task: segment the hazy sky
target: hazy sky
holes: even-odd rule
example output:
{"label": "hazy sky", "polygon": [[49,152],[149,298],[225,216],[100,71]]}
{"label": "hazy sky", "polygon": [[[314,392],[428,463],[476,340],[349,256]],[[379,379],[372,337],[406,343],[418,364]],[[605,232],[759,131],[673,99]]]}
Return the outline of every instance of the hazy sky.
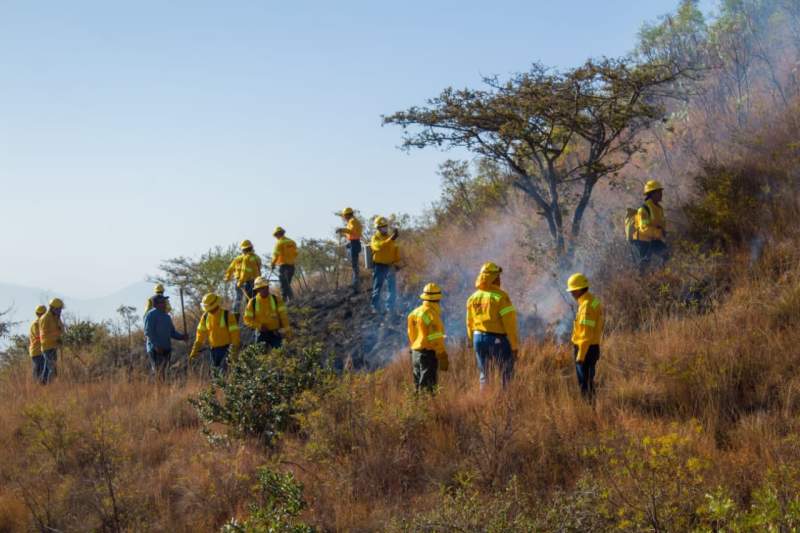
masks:
{"label": "hazy sky", "polygon": [[279,223],[295,238],[330,236],[338,220],[330,213],[348,205],[368,213],[419,212],[438,196],[437,164],[448,156],[434,151],[405,153],[395,149],[402,137],[398,127],[381,127],[380,116],[422,102],[447,86],[476,86],[481,76],[525,70],[533,60],[560,67],[574,66],[588,57],[622,55],[632,48],[641,24],[673,9],[679,0],[467,1],[199,1],[0,1],[0,175],[3,229],[0,233],[0,281],[56,290],[77,297],[100,296],[156,273],[159,260],[180,255],[197,255],[210,247],[250,238],[261,253],[273,247],[272,228]]}

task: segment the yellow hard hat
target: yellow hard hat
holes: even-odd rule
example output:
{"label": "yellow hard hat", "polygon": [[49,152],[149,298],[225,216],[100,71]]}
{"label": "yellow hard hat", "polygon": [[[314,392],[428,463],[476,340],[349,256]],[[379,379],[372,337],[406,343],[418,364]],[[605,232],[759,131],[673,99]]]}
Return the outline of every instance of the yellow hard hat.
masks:
{"label": "yellow hard hat", "polygon": [[240,249],[244,250],[253,247],[252,243],[248,239],[244,239],[246,240],[241,241],[240,245]]}
{"label": "yellow hard hat", "polygon": [[384,227],[388,226],[388,221],[385,217],[379,216],[374,221],[374,227],[377,228]]}
{"label": "yellow hard hat", "polygon": [[154,289],[154,293],[157,294],[163,294],[165,291],[163,284],[159,283],[155,285]]}
{"label": "yellow hard hat", "polygon": [[65,306],[62,300],[58,298],[54,298],[50,300],[49,305],[52,308],[57,309],[61,309]]}
{"label": "yellow hard hat", "polygon": [[354,214],[354,210],[350,207],[347,207],[342,210],[341,215],[344,216],[352,215]]}
{"label": "yellow hard hat", "polygon": [[208,312],[213,310],[219,306],[219,301],[220,299],[218,295],[213,293],[208,293],[203,297],[202,302],[202,307],[204,311]]}
{"label": "yellow hard hat", "polygon": [[436,302],[442,300],[442,293],[441,289],[437,284],[433,283],[429,283],[424,287],[423,292],[420,296],[420,299],[427,301]]}
{"label": "yellow hard hat", "polygon": [[568,279],[567,284],[567,290],[571,292],[571,291],[575,291],[589,288],[589,280],[584,274],[580,273],[575,273]]}
{"label": "yellow hard hat", "polygon": [[645,183],[644,189],[644,194],[648,194],[655,191],[662,190],[664,188],[660,182],[656,180],[650,180]]}
{"label": "yellow hard hat", "polygon": [[43,305],[40,305],[36,307],[35,312],[36,316],[40,316],[47,312],[47,307]]}
{"label": "yellow hard hat", "polygon": [[254,289],[269,288],[269,282],[264,277],[260,276],[255,279],[254,284]]}
{"label": "yellow hard hat", "polygon": [[278,226],[277,226],[273,232],[273,236],[277,236],[277,235],[285,233],[285,231],[282,227]]}
{"label": "yellow hard hat", "polygon": [[502,268],[492,262],[487,262],[481,267],[480,274],[498,274],[502,273]]}

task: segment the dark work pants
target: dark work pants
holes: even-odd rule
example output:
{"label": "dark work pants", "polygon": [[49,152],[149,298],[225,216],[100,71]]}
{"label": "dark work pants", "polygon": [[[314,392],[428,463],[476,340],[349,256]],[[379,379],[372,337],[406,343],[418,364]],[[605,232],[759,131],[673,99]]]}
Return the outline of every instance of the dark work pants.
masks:
{"label": "dark work pants", "polygon": [[148,351],[148,354],[150,365],[151,376],[161,379],[166,379],[167,371],[169,367],[171,354],[171,350],[166,350],[161,353],[157,353],[154,349]]}
{"label": "dark work pants", "polygon": [[227,372],[228,364],[228,355],[230,344],[215,348],[211,348],[209,353],[210,363],[213,369],[220,371],[224,373]]}
{"label": "dark work pants", "polygon": [[44,369],[45,362],[44,360],[44,356],[40,354],[31,358],[32,366],[33,377],[38,381],[42,381],[42,376]]}
{"label": "dark work pants", "polygon": [[353,288],[358,289],[360,286],[360,264],[359,260],[362,247],[360,240],[351,240],[347,245],[348,254],[351,260],[352,274],[352,284]]}
{"label": "dark work pants", "polygon": [[235,314],[239,317],[241,312],[242,305],[247,303],[248,299],[253,297],[253,293],[254,279],[243,283],[241,287],[237,287],[235,295],[233,310]]}
{"label": "dark work pants", "polygon": [[412,365],[414,384],[417,391],[421,389],[432,391],[437,383],[438,360],[434,351],[428,350],[412,350]]}
{"label": "dark work pants", "polygon": [[280,348],[282,345],[282,337],[278,331],[271,331],[263,332],[259,331],[257,335],[256,342],[266,344],[270,348]]}
{"label": "dark work pants", "polygon": [[513,375],[514,359],[507,336],[496,334],[476,331],[473,336],[473,342],[480,378],[480,383],[482,387],[488,382],[488,374],[491,367],[496,367],[500,369],[502,378],[502,383],[505,388]]}
{"label": "dark work pants", "polygon": [[[578,381],[583,397],[589,400],[593,400],[595,393],[594,381],[596,370],[596,365],[600,357],[600,349],[599,345],[592,345],[589,348],[583,362],[576,362],[576,372]],[[577,357],[578,352],[578,348],[575,344],[574,349],[574,357]]]}
{"label": "dark work pants", "polygon": [[41,375],[41,380],[42,384],[47,384],[56,376],[57,372],[56,364],[57,362],[57,349],[54,348],[43,352],[44,363]]}
{"label": "dark work pants", "polygon": [[284,300],[287,301],[293,299],[293,293],[291,285],[295,270],[295,265],[279,265],[279,277],[281,289],[281,294]]}
{"label": "dark work pants", "polygon": [[664,242],[660,240],[648,241],[643,241],[635,240],[631,242],[634,248],[634,257],[638,264],[639,269],[643,274],[652,263],[655,257],[662,266],[668,259],[669,253],[668,248]]}
{"label": "dark work pants", "polygon": [[375,263],[373,269],[373,278],[371,302],[372,307],[378,312],[382,312],[381,297],[382,288],[385,282],[387,286],[388,297],[386,301],[386,307],[390,313],[393,311],[397,296],[396,291],[396,269],[393,265],[379,264]]}

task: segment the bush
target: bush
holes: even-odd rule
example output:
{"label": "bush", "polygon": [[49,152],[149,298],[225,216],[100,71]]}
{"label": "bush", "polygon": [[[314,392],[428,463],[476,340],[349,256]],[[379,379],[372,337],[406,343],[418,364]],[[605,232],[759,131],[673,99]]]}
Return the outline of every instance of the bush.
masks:
{"label": "bush", "polygon": [[281,433],[295,425],[295,418],[302,410],[301,398],[304,393],[313,389],[327,386],[333,375],[327,364],[322,359],[319,347],[308,347],[294,351],[279,349],[264,353],[263,345],[257,344],[248,347],[231,360],[228,375],[215,374],[209,387],[197,397],[190,400],[197,410],[208,434],[213,437],[209,425],[215,423],[227,425],[233,437],[254,436],[268,446],[273,446]]}

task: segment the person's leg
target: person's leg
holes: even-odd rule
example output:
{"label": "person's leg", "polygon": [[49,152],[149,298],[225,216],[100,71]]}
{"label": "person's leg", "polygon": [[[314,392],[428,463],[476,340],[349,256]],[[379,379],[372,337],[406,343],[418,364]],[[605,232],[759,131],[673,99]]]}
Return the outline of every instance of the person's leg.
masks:
{"label": "person's leg", "polygon": [[243,287],[237,286],[235,290],[234,296],[233,311],[237,318],[241,315],[241,307],[244,296]]}
{"label": "person's leg", "polygon": [[295,271],[295,265],[286,265],[287,275],[287,292],[290,300],[294,299],[292,284]]}
{"label": "person's leg", "polygon": [[433,391],[437,383],[437,379],[438,361],[434,352],[430,351],[421,352],[420,363],[420,368],[419,387],[424,389],[429,392]]}
{"label": "person's leg", "polygon": [[511,350],[510,344],[507,337],[500,337],[501,342],[498,346],[498,360],[501,370],[501,374],[502,384],[504,388],[509,384],[513,376],[514,366],[514,356]]}
{"label": "person's leg", "polygon": [[414,385],[416,391],[419,392],[421,384],[422,366],[421,358],[422,354],[420,351],[414,350],[411,352],[412,372],[412,377]]}
{"label": "person's leg", "polygon": [[396,270],[394,266],[389,266],[386,277],[387,283],[388,296],[387,301],[387,309],[390,313],[394,311],[394,309],[397,297],[396,276]]}
{"label": "person's leg", "polygon": [[595,388],[594,380],[596,372],[596,366],[600,356],[599,345],[592,345],[587,353],[585,365],[586,371],[586,383],[587,393],[590,400],[594,399],[596,389]]}
{"label": "person's leg", "polygon": [[166,350],[161,354],[159,355],[158,364],[158,376],[162,381],[166,381],[168,376],[169,368],[171,357],[171,350]]}
{"label": "person's leg", "polygon": [[576,374],[581,393],[584,397],[587,395],[588,389],[586,378],[586,373],[585,368],[583,362],[579,362],[575,359],[578,353],[578,348],[575,344],[574,349],[573,361],[574,359],[575,361]]}
{"label": "person's leg", "polygon": [[212,368],[218,371],[225,373],[227,370],[227,358],[229,347],[228,345],[220,347],[210,349],[210,355]]}
{"label": "person's leg", "polygon": [[476,332],[473,337],[473,345],[476,356],[476,361],[479,374],[479,381],[482,389],[487,383],[487,367],[491,353],[491,345],[487,342],[488,337],[480,333]]}
{"label": "person's leg", "polygon": [[375,264],[373,270],[373,279],[372,290],[371,305],[375,311],[380,312],[380,300],[381,290],[389,267],[387,265]]}
{"label": "person's leg", "polygon": [[42,378],[42,374],[44,369],[44,356],[40,354],[32,358],[32,370],[34,379],[41,382]]}
{"label": "person's leg", "polygon": [[361,249],[360,241],[351,241],[349,247],[352,270],[352,286],[357,290],[360,286],[360,263],[359,261]]}
{"label": "person's leg", "polygon": [[159,367],[159,357],[155,350],[156,349],[152,349],[147,351],[148,358],[151,377],[156,377],[158,373]]}
{"label": "person's leg", "polygon": [[44,367],[42,374],[42,383],[46,384],[56,377],[57,369],[57,350],[54,349],[43,351]]}

